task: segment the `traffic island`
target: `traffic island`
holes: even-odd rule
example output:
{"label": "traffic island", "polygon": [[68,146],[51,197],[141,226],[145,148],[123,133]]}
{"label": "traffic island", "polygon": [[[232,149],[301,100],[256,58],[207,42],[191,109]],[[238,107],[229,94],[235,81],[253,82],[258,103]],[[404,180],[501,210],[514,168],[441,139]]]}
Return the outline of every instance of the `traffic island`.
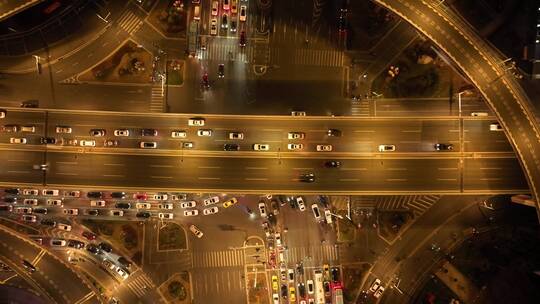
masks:
{"label": "traffic island", "polygon": [[190,278],[188,272],[183,272],[179,273],[176,273],[171,276],[163,283],[162,283],[158,289],[158,293],[169,303],[176,304],[180,304],[191,303],[191,296],[192,298],[191,289]]}
{"label": "traffic island", "polygon": [[168,60],[167,63],[167,84],[170,86],[180,86],[183,84],[183,80],[184,66],[185,62],[182,60]]}
{"label": "traffic island", "polygon": [[269,304],[270,296],[265,268],[259,265],[257,266],[247,266],[247,275],[246,279],[248,298],[248,303],[253,304]]}
{"label": "traffic island", "polygon": [[359,264],[354,264],[343,266],[342,270],[343,272],[343,284],[344,282],[343,295],[346,303],[355,303],[356,296],[359,292],[362,285],[362,280],[364,276],[370,268],[370,264],[366,263],[361,263]]}
{"label": "traffic island", "polygon": [[377,212],[379,227],[379,236],[384,240],[389,243],[393,243],[398,235],[412,222],[412,214],[408,211],[390,212],[382,211]]}
{"label": "traffic island", "polygon": [[157,3],[152,10],[147,20],[148,23],[165,37],[170,38],[186,38],[186,28],[187,6],[184,5],[183,1],[176,0],[168,1],[163,0],[161,1],[157,1]]}
{"label": "traffic island", "polygon": [[76,77],[79,82],[88,83],[132,84],[141,84],[148,85],[152,84],[152,54],[132,41],[128,39],[124,44],[119,47],[115,52],[92,68],[80,74]]}
{"label": "traffic island", "polygon": [[187,239],[184,228],[179,225],[175,223],[167,223],[162,225],[158,231],[158,251],[170,251],[183,250],[187,249]]}

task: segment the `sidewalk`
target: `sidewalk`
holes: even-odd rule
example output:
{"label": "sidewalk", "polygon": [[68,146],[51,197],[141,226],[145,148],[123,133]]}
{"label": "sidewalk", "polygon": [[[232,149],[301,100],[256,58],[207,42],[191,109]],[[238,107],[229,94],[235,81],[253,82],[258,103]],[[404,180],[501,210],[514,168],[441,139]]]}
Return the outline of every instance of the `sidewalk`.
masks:
{"label": "sidewalk", "polygon": [[478,288],[466,277],[455,267],[448,261],[445,261],[441,268],[435,273],[437,277],[465,303],[472,303],[476,299],[479,294]]}

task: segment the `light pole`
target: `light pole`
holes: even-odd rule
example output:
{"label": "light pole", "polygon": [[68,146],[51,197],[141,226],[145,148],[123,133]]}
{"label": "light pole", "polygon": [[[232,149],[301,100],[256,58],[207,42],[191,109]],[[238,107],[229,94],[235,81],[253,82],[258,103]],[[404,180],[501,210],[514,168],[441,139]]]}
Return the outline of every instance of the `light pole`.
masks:
{"label": "light pole", "polygon": [[462,115],[462,102],[461,95],[467,92],[465,91],[463,91],[458,93],[458,110],[459,116],[461,119]]}
{"label": "light pole", "polygon": [[36,70],[38,74],[41,74],[42,72],[41,65],[39,61],[40,59],[41,58],[37,55],[31,55],[35,58]]}

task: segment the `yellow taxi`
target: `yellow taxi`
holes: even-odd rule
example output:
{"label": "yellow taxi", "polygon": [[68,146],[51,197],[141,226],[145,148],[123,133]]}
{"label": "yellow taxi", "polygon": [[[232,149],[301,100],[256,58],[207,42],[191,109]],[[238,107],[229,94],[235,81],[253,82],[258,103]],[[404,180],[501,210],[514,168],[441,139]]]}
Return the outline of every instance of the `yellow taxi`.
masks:
{"label": "yellow taxi", "polygon": [[278,291],[278,277],[276,275],[272,275],[272,287],[273,291]]}
{"label": "yellow taxi", "polygon": [[290,288],[289,286],[289,293],[290,303],[296,303],[296,301],[295,288],[291,286]]}
{"label": "yellow taxi", "polygon": [[228,200],[223,203],[223,207],[226,208],[230,207],[234,205],[238,202],[236,198],[233,198]]}

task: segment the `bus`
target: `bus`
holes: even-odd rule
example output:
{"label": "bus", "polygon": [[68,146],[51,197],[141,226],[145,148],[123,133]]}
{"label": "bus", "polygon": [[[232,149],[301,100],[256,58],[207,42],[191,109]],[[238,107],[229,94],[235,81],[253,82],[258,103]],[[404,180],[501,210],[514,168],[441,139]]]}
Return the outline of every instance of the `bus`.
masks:
{"label": "bus", "polygon": [[334,296],[334,304],[343,304],[343,293],[341,288],[337,289],[336,288],[333,292]]}
{"label": "bus", "polygon": [[316,303],[319,304],[325,304],[325,294],[323,286],[323,275],[321,271],[322,270],[318,270],[314,271],[314,281],[315,289]]}

